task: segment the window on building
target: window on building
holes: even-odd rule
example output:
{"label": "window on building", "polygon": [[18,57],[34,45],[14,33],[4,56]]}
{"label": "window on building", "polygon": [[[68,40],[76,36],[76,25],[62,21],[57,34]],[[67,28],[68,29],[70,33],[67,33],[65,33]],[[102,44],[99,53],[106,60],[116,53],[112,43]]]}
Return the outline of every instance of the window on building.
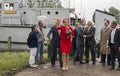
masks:
{"label": "window on building", "polygon": [[4,7],[5,5],[5,10],[14,10],[14,3],[5,3],[5,4]]}
{"label": "window on building", "polygon": [[10,3],[10,10],[13,10],[14,8],[14,3]]}
{"label": "window on building", "polygon": [[4,4],[5,10],[9,10],[9,3],[6,3]]}

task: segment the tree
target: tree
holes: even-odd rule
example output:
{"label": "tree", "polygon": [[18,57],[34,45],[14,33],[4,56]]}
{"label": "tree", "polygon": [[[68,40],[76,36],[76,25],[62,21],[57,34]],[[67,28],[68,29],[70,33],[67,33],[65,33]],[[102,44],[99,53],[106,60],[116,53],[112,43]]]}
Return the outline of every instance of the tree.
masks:
{"label": "tree", "polygon": [[120,25],[120,10],[119,10],[114,7],[110,7],[109,9],[109,13],[110,13],[114,15],[116,19],[118,24]]}

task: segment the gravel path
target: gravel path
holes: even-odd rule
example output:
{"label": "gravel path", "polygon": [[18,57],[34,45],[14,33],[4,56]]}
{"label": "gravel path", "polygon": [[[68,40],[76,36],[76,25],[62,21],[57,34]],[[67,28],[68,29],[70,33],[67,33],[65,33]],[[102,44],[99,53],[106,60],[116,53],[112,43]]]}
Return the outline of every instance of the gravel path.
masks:
{"label": "gravel path", "polygon": [[78,65],[73,65],[72,61],[69,61],[69,70],[67,71],[61,71],[61,67],[60,69],[58,61],[56,67],[51,67],[50,63],[42,65],[38,66],[40,67],[34,68],[30,68],[24,69],[24,70],[20,72],[13,76],[120,76],[120,71],[112,70],[113,71],[108,70],[110,69],[110,66],[103,66],[98,62],[97,61],[96,65],[92,65],[92,63],[86,64],[82,64],[82,65],[78,63],[76,64]]}

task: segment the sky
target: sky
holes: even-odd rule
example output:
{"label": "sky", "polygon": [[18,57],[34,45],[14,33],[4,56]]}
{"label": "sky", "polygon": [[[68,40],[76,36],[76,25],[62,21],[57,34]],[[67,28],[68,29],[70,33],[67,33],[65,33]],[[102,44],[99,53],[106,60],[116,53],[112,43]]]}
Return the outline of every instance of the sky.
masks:
{"label": "sky", "polygon": [[110,7],[114,7],[120,10],[120,0],[70,0],[71,1],[69,2],[69,0],[65,0],[61,0],[63,4],[65,7],[69,7],[69,4],[67,6],[67,2],[68,3],[71,3],[70,4],[70,8],[74,8],[75,6],[75,11],[78,15],[79,12],[83,15],[81,16],[86,18],[86,20],[92,20],[93,12],[94,14],[95,9],[98,9],[104,11],[104,9],[108,10]]}

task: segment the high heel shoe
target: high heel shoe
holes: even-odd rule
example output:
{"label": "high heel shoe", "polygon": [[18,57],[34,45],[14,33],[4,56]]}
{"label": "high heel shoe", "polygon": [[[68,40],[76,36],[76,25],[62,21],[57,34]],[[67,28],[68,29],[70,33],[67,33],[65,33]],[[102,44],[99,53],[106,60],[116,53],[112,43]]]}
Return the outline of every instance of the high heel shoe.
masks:
{"label": "high heel shoe", "polygon": [[65,70],[68,70],[68,66],[67,67],[66,65]]}
{"label": "high heel shoe", "polygon": [[64,67],[62,67],[62,71],[65,71],[67,69]]}

